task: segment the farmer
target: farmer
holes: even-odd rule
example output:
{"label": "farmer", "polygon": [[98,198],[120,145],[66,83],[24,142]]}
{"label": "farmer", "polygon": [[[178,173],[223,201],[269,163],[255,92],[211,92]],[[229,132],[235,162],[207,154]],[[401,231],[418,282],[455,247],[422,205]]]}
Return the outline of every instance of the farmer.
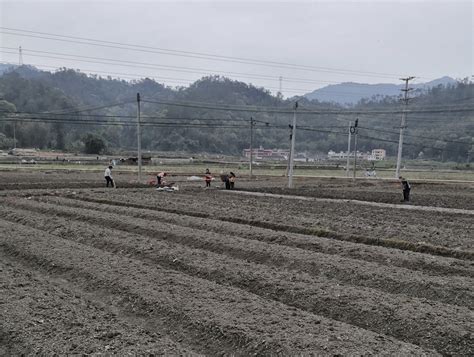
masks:
{"label": "farmer", "polygon": [[228,188],[233,189],[234,189],[234,185],[236,180],[236,175],[232,172],[230,172],[229,177],[229,183],[230,187]]}
{"label": "farmer", "polygon": [[411,187],[409,183],[406,179],[401,176],[399,177],[403,193],[403,202],[409,202],[410,199],[409,198]]}
{"label": "farmer", "polygon": [[221,172],[221,176],[220,174],[221,181],[225,183],[225,189],[230,189],[230,184],[229,175],[225,173],[225,175],[222,170]]}
{"label": "farmer", "polygon": [[113,178],[111,172],[111,171],[113,167],[111,165],[107,167],[105,171],[104,176],[106,180],[106,187],[109,187],[109,182],[111,185],[111,187],[115,187],[115,182],[114,184]]}
{"label": "farmer", "polygon": [[167,173],[165,172],[161,172],[157,174],[157,187],[160,187],[162,183],[162,179],[167,176]]}
{"label": "farmer", "polygon": [[206,169],[205,177],[206,187],[206,188],[211,187],[212,175],[209,169]]}

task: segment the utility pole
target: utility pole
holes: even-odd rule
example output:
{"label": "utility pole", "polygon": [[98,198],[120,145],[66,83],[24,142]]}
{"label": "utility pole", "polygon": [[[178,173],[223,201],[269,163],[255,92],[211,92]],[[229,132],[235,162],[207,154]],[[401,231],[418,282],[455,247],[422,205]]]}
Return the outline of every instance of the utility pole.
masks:
{"label": "utility pole", "polygon": [[291,150],[292,132],[292,128],[294,127],[290,124],[288,125],[290,130],[289,139],[290,144],[289,155],[287,161],[286,175],[288,178],[289,174],[290,162]]}
{"label": "utility pole", "polygon": [[140,107],[140,95],[141,94],[137,93],[137,135],[138,155],[137,159],[138,167],[138,179],[139,183],[141,183],[142,175],[142,164],[141,133],[141,119],[140,114],[141,116]]}
{"label": "utility pole", "polygon": [[14,150],[16,150],[16,120],[14,120],[13,123],[13,132],[14,146]]}
{"label": "utility pole", "polygon": [[405,81],[405,88],[401,90],[404,92],[404,99],[403,97],[404,105],[404,110],[402,113],[400,129],[399,143],[398,150],[395,177],[397,180],[400,175],[401,162],[402,156],[403,138],[404,130],[406,127],[406,123],[407,109],[408,103],[410,99],[408,96],[408,92],[414,88],[409,88],[409,82],[415,78],[414,76],[409,76],[411,77],[401,78],[402,81]]}
{"label": "utility pole", "polygon": [[22,66],[23,64],[23,55],[22,48],[23,47],[19,46],[19,66]]}
{"label": "utility pole", "polygon": [[351,141],[351,137],[352,131],[351,133],[352,122],[349,122],[348,139],[347,159],[346,168],[346,176],[349,177],[350,169],[349,167],[350,163],[350,155]]}
{"label": "utility pole", "polygon": [[293,186],[293,172],[294,168],[293,167],[294,161],[295,145],[296,123],[296,114],[298,106],[298,102],[296,101],[294,106],[293,119],[292,129],[291,140],[290,154],[289,161],[288,183],[288,188],[292,188]]}
{"label": "utility pole", "polygon": [[357,179],[356,178],[356,173],[357,155],[357,143],[358,125],[358,119],[356,119],[354,125],[355,126],[352,126],[350,130],[354,135],[354,161],[353,176],[353,180]]}
{"label": "utility pole", "polygon": [[282,81],[283,79],[281,75],[279,78],[279,92],[282,96]]}
{"label": "utility pole", "polygon": [[250,164],[249,162],[250,178],[254,177],[253,176],[253,128],[255,124],[253,117],[251,117],[250,120]]}

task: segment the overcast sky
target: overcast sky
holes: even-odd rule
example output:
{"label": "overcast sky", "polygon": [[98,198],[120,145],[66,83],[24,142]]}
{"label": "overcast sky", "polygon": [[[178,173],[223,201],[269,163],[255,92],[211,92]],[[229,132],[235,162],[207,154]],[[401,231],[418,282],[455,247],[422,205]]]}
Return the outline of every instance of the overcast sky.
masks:
{"label": "overcast sky", "polygon": [[[0,46],[14,48],[23,47],[23,63],[44,66],[77,68],[86,72],[98,71],[118,76],[114,73],[152,77],[171,86],[184,85],[203,76],[204,73],[240,73],[227,76],[277,91],[281,75],[284,96],[291,96],[305,93],[332,82],[397,83],[400,76],[414,75],[420,83],[446,75],[459,78],[473,75],[473,1],[343,1],[170,1],[0,1],[0,26],[17,29],[118,42],[159,48],[280,62],[315,67],[310,70],[212,60],[110,48],[6,34],[7,30],[0,28]],[[172,69],[132,64],[124,66],[79,61],[78,55],[179,67]],[[2,48],[0,54],[1,62],[18,62],[17,49],[12,55],[4,52],[13,50]],[[73,55],[69,60],[34,56],[60,56],[49,54],[34,53],[30,50],[51,52]],[[271,76],[267,79],[252,78],[260,75]],[[194,69],[184,71],[184,67]]]}

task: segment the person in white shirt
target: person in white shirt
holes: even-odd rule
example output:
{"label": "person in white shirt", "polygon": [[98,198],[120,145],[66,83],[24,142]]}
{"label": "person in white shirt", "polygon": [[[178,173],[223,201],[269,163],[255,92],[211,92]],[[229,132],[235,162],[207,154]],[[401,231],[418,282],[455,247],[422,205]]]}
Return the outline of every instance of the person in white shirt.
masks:
{"label": "person in white shirt", "polygon": [[161,187],[163,183],[164,184],[165,184],[164,180],[164,177],[168,176],[167,175],[167,173],[165,172],[161,172],[157,174],[157,187]]}
{"label": "person in white shirt", "polygon": [[115,182],[114,184],[113,178],[111,172],[112,168],[113,168],[112,166],[108,166],[105,171],[104,176],[106,180],[106,187],[109,187],[109,182],[111,185],[111,187],[115,187]]}

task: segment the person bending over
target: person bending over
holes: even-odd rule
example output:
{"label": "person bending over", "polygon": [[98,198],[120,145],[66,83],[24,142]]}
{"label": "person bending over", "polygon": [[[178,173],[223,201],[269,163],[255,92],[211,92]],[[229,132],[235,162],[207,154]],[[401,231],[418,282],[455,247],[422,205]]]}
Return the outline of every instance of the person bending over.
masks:
{"label": "person bending over", "polygon": [[157,174],[157,187],[161,187],[162,183],[164,183],[164,177],[168,176],[166,172],[161,172]]}

